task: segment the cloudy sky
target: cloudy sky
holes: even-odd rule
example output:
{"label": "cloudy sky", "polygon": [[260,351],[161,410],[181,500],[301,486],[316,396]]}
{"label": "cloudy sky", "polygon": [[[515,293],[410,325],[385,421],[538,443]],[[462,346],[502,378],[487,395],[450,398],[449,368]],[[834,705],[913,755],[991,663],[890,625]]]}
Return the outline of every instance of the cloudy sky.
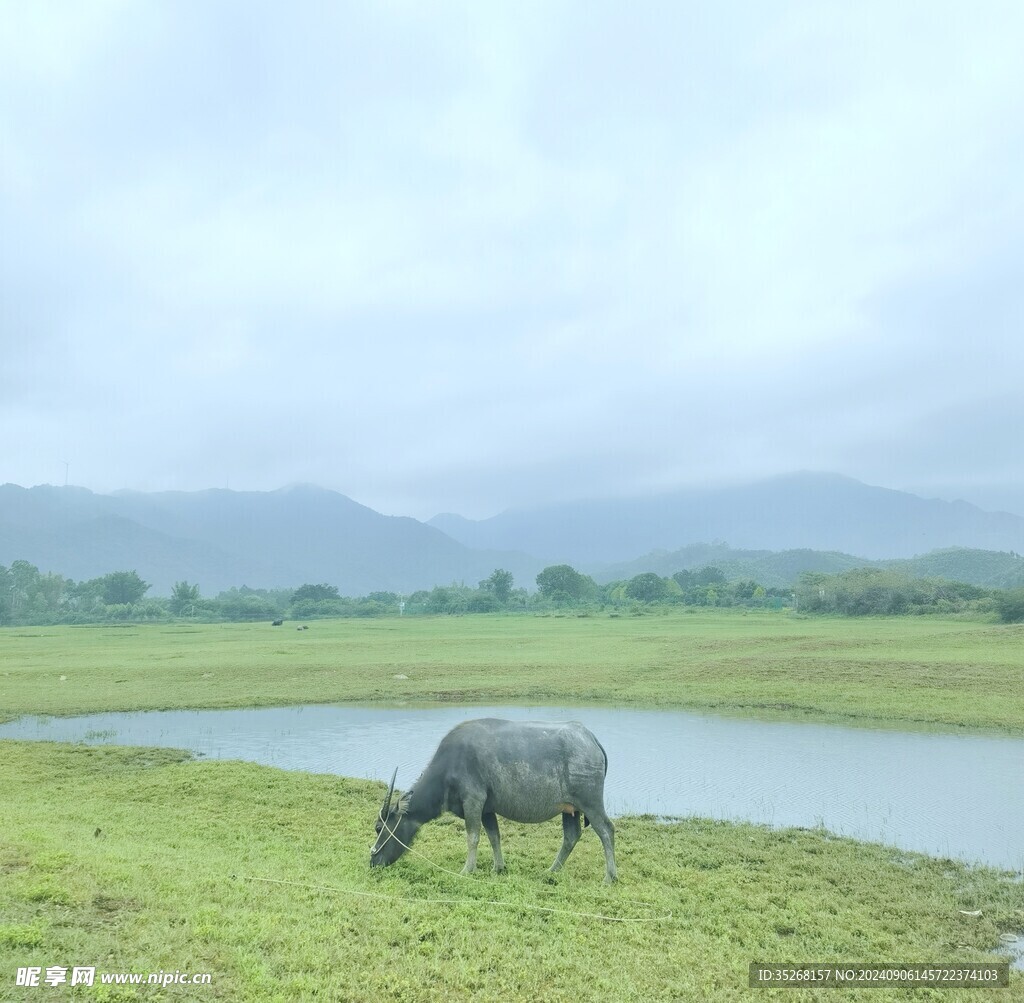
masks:
{"label": "cloudy sky", "polygon": [[988,2],[570,3],[313,3],[0,0],[0,482],[78,484],[93,489],[271,489],[301,481],[336,489],[383,512],[427,517],[444,510],[480,517],[511,507],[579,497],[634,494],[811,469],[841,472],[875,484],[980,498],[1024,484],[1024,4]]}

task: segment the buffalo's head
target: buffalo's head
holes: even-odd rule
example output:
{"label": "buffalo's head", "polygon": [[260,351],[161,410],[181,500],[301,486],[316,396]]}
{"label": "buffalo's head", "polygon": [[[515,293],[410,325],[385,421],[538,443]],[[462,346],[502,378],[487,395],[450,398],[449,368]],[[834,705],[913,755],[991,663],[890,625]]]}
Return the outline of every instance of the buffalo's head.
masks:
{"label": "buffalo's head", "polygon": [[409,795],[400,796],[392,803],[392,798],[397,773],[396,769],[375,824],[376,840],[371,848],[370,863],[372,867],[388,866],[394,863],[409,847],[419,827],[408,815]]}

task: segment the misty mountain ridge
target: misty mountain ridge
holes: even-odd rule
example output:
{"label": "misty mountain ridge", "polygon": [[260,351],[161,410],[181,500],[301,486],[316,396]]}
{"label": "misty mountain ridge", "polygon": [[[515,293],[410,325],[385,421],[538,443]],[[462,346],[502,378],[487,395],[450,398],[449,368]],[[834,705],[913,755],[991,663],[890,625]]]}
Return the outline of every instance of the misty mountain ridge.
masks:
{"label": "misty mountain ridge", "polygon": [[599,565],[631,561],[638,555],[661,550],[673,551],[699,541],[726,541],[735,548],[778,551],[807,549],[855,554],[869,559],[906,558],[938,549],[962,547],[990,550],[1024,550],[1024,518],[1009,513],[986,512],[964,501],[947,502],[865,484],[842,475],[802,472],[739,486],[684,489],[662,494],[623,499],[584,501],[528,510],[510,510],[478,522],[446,513],[428,522],[468,546],[521,551],[572,564]]}
{"label": "misty mountain ridge", "polygon": [[[547,565],[566,562],[606,582],[651,570],[667,575],[686,568],[714,564],[738,576],[788,584],[803,570],[832,571],[959,548],[993,552],[1024,551],[1024,517],[985,511],[965,502],[945,502],[868,485],[837,475],[800,473],[737,487],[682,490],[656,496],[583,502],[508,512],[478,522],[447,514],[424,523],[408,517],[385,516],[337,492],[301,484],[265,493],[227,490],[95,493],[78,487],[0,487],[0,565],[23,559],[46,571],[84,580],[119,570],[136,570],[157,595],[168,595],[175,581],[198,583],[206,596],[232,587],[293,588],[305,583],[328,583],[353,596],[378,591],[410,592],[456,581],[474,585],[499,567],[512,571],[517,585],[532,588],[536,574]],[[945,560],[952,568],[962,565],[962,554]],[[1011,571],[994,567],[981,573],[998,576]]]}
{"label": "misty mountain ridge", "polygon": [[152,585],[154,594],[169,594],[176,580],[198,583],[206,595],[233,587],[292,588],[305,583],[330,583],[349,596],[377,591],[409,592],[455,581],[479,582],[500,565],[530,583],[542,566],[526,556],[471,550],[434,528],[408,517],[384,516],[336,492],[305,485],[268,492],[238,492],[225,489],[185,492],[95,494],[85,489],[42,486],[27,489],[8,484],[0,487],[0,565],[24,558],[40,568],[81,580],[131,568]]}

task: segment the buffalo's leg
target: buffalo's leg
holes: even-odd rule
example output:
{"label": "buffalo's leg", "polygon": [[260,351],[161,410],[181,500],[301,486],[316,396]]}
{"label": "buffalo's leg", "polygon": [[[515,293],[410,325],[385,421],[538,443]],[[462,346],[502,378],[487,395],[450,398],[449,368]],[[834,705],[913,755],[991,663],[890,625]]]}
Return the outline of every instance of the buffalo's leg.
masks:
{"label": "buffalo's leg", "polygon": [[492,813],[487,813],[482,816],[482,823],[489,840],[493,853],[493,867],[495,872],[499,873],[505,869],[505,865],[500,844],[500,833],[496,815]]}
{"label": "buffalo's leg", "polygon": [[586,813],[591,826],[597,834],[603,846],[606,864],[605,884],[614,883],[617,879],[617,872],[614,853],[614,826],[603,810],[595,813]]}
{"label": "buffalo's leg", "polygon": [[550,869],[552,872],[560,870],[571,851],[580,838],[581,826],[579,814],[562,812],[563,842]]}
{"label": "buffalo's leg", "polygon": [[468,874],[475,871],[478,845],[480,836],[480,824],[478,820],[475,825],[467,818],[466,823],[466,830],[468,853],[465,865],[461,873]]}
{"label": "buffalo's leg", "polygon": [[476,863],[482,818],[482,806],[466,803],[464,807],[464,815],[466,826],[466,832],[468,852],[467,859],[461,873],[468,874],[474,872],[476,868]]}

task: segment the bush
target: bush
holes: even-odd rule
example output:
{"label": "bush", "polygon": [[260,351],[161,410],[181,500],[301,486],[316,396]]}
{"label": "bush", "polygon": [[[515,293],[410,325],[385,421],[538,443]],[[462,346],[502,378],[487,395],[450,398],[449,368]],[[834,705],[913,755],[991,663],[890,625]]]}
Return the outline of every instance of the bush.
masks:
{"label": "bush", "polygon": [[[343,615],[347,612],[345,602],[339,598],[331,599],[317,599],[308,598],[293,601],[290,608],[290,616],[294,619],[309,619],[338,617]],[[263,619],[268,614],[264,614]]]}
{"label": "bush", "polygon": [[501,604],[495,595],[487,592],[479,591],[475,591],[468,602],[467,611],[473,613],[482,613],[495,612],[501,609]]}
{"label": "bush", "polygon": [[980,611],[988,594],[987,590],[968,584],[932,578],[913,578],[902,572],[868,567],[830,575],[805,572],[796,588],[800,611],[853,616],[926,614],[931,613],[956,614]]}
{"label": "bush", "polygon": [[1013,589],[997,594],[994,599],[996,613],[1001,623],[1015,623],[1024,622],[1024,589]]}

